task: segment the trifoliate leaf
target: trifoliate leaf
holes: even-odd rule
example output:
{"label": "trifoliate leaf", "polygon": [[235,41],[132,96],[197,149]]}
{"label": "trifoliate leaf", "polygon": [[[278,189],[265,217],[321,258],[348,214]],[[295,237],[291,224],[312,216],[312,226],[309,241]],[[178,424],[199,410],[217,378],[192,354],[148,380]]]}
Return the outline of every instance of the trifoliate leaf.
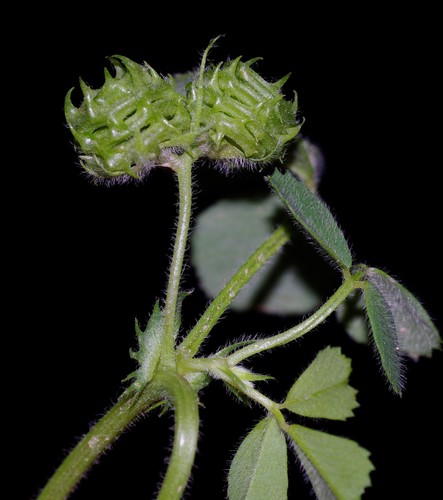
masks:
{"label": "trifoliate leaf", "polygon": [[340,348],[327,347],[319,353],[313,361],[292,386],[282,407],[301,415],[316,418],[325,418],[337,420],[345,420],[353,415],[353,410],[359,406],[356,400],[357,391],[347,383],[351,372],[351,360],[341,353]]}
{"label": "trifoliate leaf", "polygon": [[342,325],[349,336],[356,342],[360,344],[367,344],[369,341],[369,333],[364,310],[364,296],[359,293],[353,293],[336,309],[336,318]]}
{"label": "trifoliate leaf", "polygon": [[286,207],[295,219],[303,228],[315,242],[319,244],[329,255],[336,262],[342,267],[350,269],[352,263],[352,256],[345,238],[342,232],[330,211],[322,200],[315,194],[302,182],[298,180],[289,172],[281,173],[276,170],[268,179],[271,186],[280,197]]}
{"label": "trifoliate leaf", "polygon": [[231,464],[228,476],[228,500],[286,500],[288,484],[287,469],[287,448],[284,436],[280,430],[275,418],[269,417],[260,421],[245,438],[238,449]]}
{"label": "trifoliate leaf", "polygon": [[318,500],[355,500],[361,498],[365,489],[371,485],[370,474],[374,467],[369,458],[369,452],[350,439],[339,437],[298,425],[291,425],[287,431],[293,443],[294,450],[311,483]]}
{"label": "trifoliate leaf", "polygon": [[366,309],[370,324],[373,338],[379,355],[382,367],[391,387],[397,394],[401,394],[403,383],[403,370],[402,361],[400,355],[400,349],[397,336],[397,331],[393,315],[390,307],[379,287],[370,280],[366,283],[365,292]]}
{"label": "trifoliate leaf", "polygon": [[[201,286],[209,297],[215,297],[234,273],[261,244],[265,241],[275,228],[275,219],[281,209],[277,197],[247,198],[221,200],[210,206],[197,217],[196,226],[192,234],[191,251],[191,259]],[[241,291],[231,304],[232,310],[245,311],[253,308],[261,312],[273,314],[306,314],[319,305],[321,296],[304,272],[302,259],[295,248],[289,248],[270,259]]]}
{"label": "trifoliate leaf", "polygon": [[389,307],[394,320],[398,345],[401,351],[416,360],[419,356],[431,356],[434,349],[440,348],[441,344],[441,340],[438,332],[427,312],[413,294],[389,275],[378,269],[371,268],[366,271],[366,277],[378,290],[381,293]]}

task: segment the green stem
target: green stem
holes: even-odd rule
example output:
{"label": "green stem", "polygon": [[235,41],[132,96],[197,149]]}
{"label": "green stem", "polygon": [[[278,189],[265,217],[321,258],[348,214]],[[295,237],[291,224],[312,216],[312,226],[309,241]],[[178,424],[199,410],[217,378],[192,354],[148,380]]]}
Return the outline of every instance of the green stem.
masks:
{"label": "green stem", "polygon": [[292,328],[280,334],[254,342],[238,350],[226,358],[231,366],[236,365],[243,360],[249,357],[262,352],[285,344],[301,337],[324,321],[330,314],[334,312],[337,308],[359,284],[352,276],[349,276],[329,299],[314,313],[304,321]]}
{"label": "green stem", "polygon": [[158,500],[178,500],[182,497],[189,479],[194,461],[197,445],[199,426],[198,401],[196,394],[187,381],[175,373],[169,372],[160,372],[156,377],[156,381],[166,392],[168,398],[170,398],[175,410],[175,426],[173,446],[172,452],[164,481],[161,488],[158,496]]}
{"label": "green stem", "polygon": [[253,387],[247,380],[242,380],[240,373],[235,373],[232,367],[228,364],[226,359],[222,358],[195,358],[184,361],[181,367],[185,371],[192,371],[194,370],[200,372],[205,371],[213,375],[218,379],[222,380],[235,387],[250,398],[263,406],[269,411],[274,411],[274,409],[278,409],[279,405],[255,389]]}
{"label": "green stem", "polygon": [[102,417],[81,440],[65,459],[38,496],[38,500],[60,500],[65,499],[69,496],[86,473],[98,460],[103,453],[139,415],[151,407],[159,398],[157,391],[148,391],[141,396],[137,395],[130,396],[121,400]]}
{"label": "green stem", "polygon": [[164,364],[170,366],[174,363],[175,357],[174,345],[177,302],[180,285],[190,223],[192,206],[192,171],[193,157],[185,153],[177,157],[173,167],[177,175],[179,191],[179,211],[177,223],[177,227],[172,258],[170,267],[167,291],[164,310],[164,340],[162,354],[162,360]]}
{"label": "green stem", "polygon": [[268,412],[273,414],[282,430],[287,430],[287,425],[284,417],[280,409],[281,405],[272,400],[263,394],[246,381],[241,379],[241,375],[233,372],[226,359],[220,358],[192,358],[184,361],[181,367],[185,371],[207,372],[219,379],[233,386],[248,397],[265,408]]}
{"label": "green stem", "polygon": [[224,312],[238,294],[243,287],[273,255],[279,251],[282,247],[290,238],[290,234],[289,229],[285,226],[280,226],[255,250],[243,265],[239,268],[202,315],[195,326],[189,333],[185,340],[180,344],[179,349],[184,357],[192,357],[197,353],[200,346]]}
{"label": "green stem", "polygon": [[222,371],[217,371],[213,373],[219,377],[219,378],[232,385],[248,397],[262,406],[271,413],[277,410],[279,405],[263,394],[255,389],[251,386],[245,383],[240,384],[236,384],[235,380],[228,376]]}

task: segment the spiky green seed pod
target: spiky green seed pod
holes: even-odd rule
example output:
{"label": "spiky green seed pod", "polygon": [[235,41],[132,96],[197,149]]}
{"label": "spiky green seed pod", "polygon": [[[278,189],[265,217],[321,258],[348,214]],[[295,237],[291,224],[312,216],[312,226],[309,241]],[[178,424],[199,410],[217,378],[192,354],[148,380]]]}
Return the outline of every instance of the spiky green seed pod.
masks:
{"label": "spiky green seed pod", "polygon": [[90,89],[84,82],[80,81],[84,99],[78,108],[72,104],[71,98],[72,88],[65,99],[65,112],[67,121],[81,152],[80,158],[86,171],[96,177],[112,178],[123,175],[139,178],[147,168],[160,161],[162,153],[167,148],[179,148],[185,145],[184,131],[188,131],[190,126],[190,117],[185,105],[185,97],[175,91],[173,81],[162,78],[148,65],[140,65],[123,56],[113,56],[111,60],[115,68],[115,78],[105,69],[105,83],[100,90]]}
{"label": "spiky green seed pod", "polygon": [[[273,83],[267,82],[250,67],[258,59],[242,62],[240,57],[232,61],[207,69],[204,76],[203,90],[203,102],[201,122],[206,125],[207,132],[201,139],[205,145],[205,155],[216,160],[220,160],[225,165],[240,165],[253,162],[269,162],[280,157],[285,144],[295,138],[302,126],[297,119],[297,98],[292,101],[285,100],[281,90],[289,75]],[[195,81],[191,90],[191,95],[198,93]]]}
{"label": "spiky green seed pod", "polygon": [[199,72],[179,76],[163,78],[148,65],[140,65],[125,57],[115,56],[111,58],[116,73],[114,77],[105,69],[105,83],[100,90],[91,89],[80,79],[80,85],[85,99],[78,108],[71,101],[72,88],[66,97],[65,112],[68,124],[77,143],[83,168],[95,178],[139,178],[154,165],[174,165],[174,155],[186,152],[194,158],[208,157],[224,167],[239,166],[268,162],[281,157],[284,146],[296,136],[301,126],[297,118],[297,100],[287,101],[280,91],[288,76],[274,83],[267,82],[250,67],[256,59],[243,63],[240,58],[205,69],[206,57],[215,39],[205,51]]}

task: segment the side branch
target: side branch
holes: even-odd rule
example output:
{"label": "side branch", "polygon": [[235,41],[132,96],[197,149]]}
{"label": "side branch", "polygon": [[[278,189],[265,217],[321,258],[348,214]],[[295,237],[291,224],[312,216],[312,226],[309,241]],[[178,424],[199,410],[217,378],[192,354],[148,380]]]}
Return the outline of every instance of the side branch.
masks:
{"label": "side branch", "polygon": [[288,228],[283,225],[275,230],[250,256],[244,264],[239,268],[228,282],[211,303],[184,341],[180,344],[179,349],[182,355],[187,358],[195,356],[200,346],[217,322],[221,316],[229,306],[244,286],[266,263],[273,255],[277,253],[290,238],[290,233]]}

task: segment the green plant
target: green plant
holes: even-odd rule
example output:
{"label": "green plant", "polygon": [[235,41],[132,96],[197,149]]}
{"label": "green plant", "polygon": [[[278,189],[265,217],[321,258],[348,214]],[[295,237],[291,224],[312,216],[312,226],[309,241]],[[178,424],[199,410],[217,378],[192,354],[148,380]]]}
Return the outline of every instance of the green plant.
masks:
{"label": "green plant", "polygon": [[[273,377],[257,373],[245,362],[256,355],[299,339],[334,314],[353,335],[366,335],[364,315],[390,388],[396,393],[402,393],[405,367],[403,357],[429,356],[440,344],[439,335],[427,313],[409,291],[381,270],[355,263],[347,241],[327,206],[317,193],[316,149],[305,139],[297,138],[302,124],[297,112],[297,99],[287,100],[281,90],[288,77],[270,84],[251,68],[255,61],[243,62],[240,58],[215,66],[205,64],[212,42],[205,52],[198,72],[164,78],[147,65],[142,66],[122,56],[112,57],[116,75],[105,72],[105,84],[98,91],[81,82],[84,99],[79,107],[73,106],[69,92],[65,106],[67,121],[79,147],[81,163],[94,181],[111,183],[142,179],[153,167],[169,168],[178,180],[179,208],[166,297],[155,304],[146,327],[136,322],[138,349],[130,353],[139,366],[127,378],[128,386],[115,406],[79,442],[41,492],[40,499],[65,498],[106,449],[136,417],[157,410],[174,412],[175,425],[172,452],[158,497],[163,499],[181,498],[190,477],[198,441],[199,423],[199,392],[213,380],[221,380],[243,403],[255,402],[262,410],[262,418],[244,439],[233,458],[228,477],[228,496],[232,499],[286,498],[287,492],[287,445],[293,450],[318,498],[359,498],[370,484],[372,465],[367,451],[355,442],[296,423],[296,416],[319,419],[346,420],[357,406],[356,390],[348,383],[352,364],[337,346],[324,348],[290,387],[282,401],[273,401],[258,386]],[[322,306],[300,274],[292,282],[285,274],[274,292],[260,299],[263,309],[280,313],[315,311],[290,329],[264,338],[242,339],[220,347],[213,355],[203,355],[203,344],[228,307],[247,310],[267,285],[282,254],[281,250],[294,236],[294,222],[343,278],[340,286]],[[205,290],[214,299],[189,331],[181,329],[181,314],[188,294],[183,287],[183,269],[189,238],[193,196],[192,165],[206,157],[225,173],[241,168],[255,168],[269,186],[270,196],[220,202],[202,213],[192,239],[192,260]],[[287,153],[292,146],[295,157]]]}

